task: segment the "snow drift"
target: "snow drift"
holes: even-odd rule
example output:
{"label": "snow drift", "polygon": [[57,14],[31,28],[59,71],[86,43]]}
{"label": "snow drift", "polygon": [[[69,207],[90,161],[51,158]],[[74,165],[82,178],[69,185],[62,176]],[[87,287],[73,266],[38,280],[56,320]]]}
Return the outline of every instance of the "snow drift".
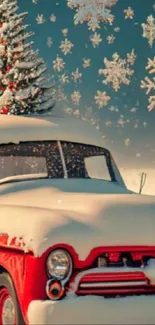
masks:
{"label": "snow drift", "polygon": [[[83,193],[82,190],[82,185],[76,181],[76,185],[70,180],[60,180],[60,182],[51,180],[36,180],[31,181],[1,185],[0,192],[0,208],[1,212],[0,223],[0,228],[2,233],[8,233],[10,240],[14,237],[20,238],[22,235],[25,245],[25,249],[29,249],[33,250],[35,254],[40,256],[46,249],[53,245],[63,243],[72,245],[79,255],[80,259],[85,259],[91,250],[97,246],[126,245],[155,245],[155,198],[150,196],[142,196],[131,194],[124,188],[117,185],[111,184],[111,194],[104,194],[104,184],[102,188],[100,182],[88,180],[87,185],[83,186]],[[95,187],[93,191],[93,184],[99,184],[97,194]]]}

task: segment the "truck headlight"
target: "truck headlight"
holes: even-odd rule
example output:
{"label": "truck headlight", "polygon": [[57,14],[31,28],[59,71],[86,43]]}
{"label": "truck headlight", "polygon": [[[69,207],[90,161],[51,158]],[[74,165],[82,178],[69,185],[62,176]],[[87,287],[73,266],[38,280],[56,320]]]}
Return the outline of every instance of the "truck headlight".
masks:
{"label": "truck headlight", "polygon": [[47,261],[47,269],[49,276],[53,278],[58,280],[62,280],[66,278],[67,276],[71,274],[72,270],[72,261],[70,256],[68,252],[62,249],[57,249],[55,250],[49,254]]}

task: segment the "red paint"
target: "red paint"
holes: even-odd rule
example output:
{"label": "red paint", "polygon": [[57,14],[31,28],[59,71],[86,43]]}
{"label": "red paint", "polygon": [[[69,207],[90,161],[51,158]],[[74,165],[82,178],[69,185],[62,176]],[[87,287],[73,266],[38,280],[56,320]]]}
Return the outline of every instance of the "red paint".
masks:
{"label": "red paint", "polygon": [[147,279],[144,273],[142,272],[119,272],[121,273],[116,272],[104,273],[100,273],[92,274],[90,271],[90,273],[83,276],[80,282],[80,284],[82,283],[97,282],[95,283],[99,282],[120,281],[137,281],[145,280]]}
{"label": "red paint", "polygon": [[122,296],[126,296],[144,294],[144,295],[155,294],[155,287],[145,288],[141,288],[137,287],[139,288],[126,288],[122,289],[118,288],[108,289],[107,288],[103,290],[103,289],[101,290],[97,289],[92,292],[92,288],[90,291],[89,289],[85,290],[77,290],[76,293],[78,295],[82,295],[80,296],[87,295],[95,295],[102,296],[100,295],[107,296],[118,296],[116,295]]}
{"label": "red paint", "polygon": [[[102,247],[94,248],[86,258],[85,260],[80,260],[77,252],[71,246],[62,243],[49,248],[41,257],[36,257],[31,251],[24,253],[24,244],[22,238],[17,241],[15,237],[8,246],[8,236],[4,234],[0,236],[0,265],[8,271],[13,281],[22,313],[26,324],[28,324],[27,315],[28,307],[31,301],[36,300],[48,299],[46,293],[45,289],[48,278],[46,270],[46,261],[48,256],[51,251],[57,248],[62,248],[67,250],[70,254],[72,258],[74,271],[70,280],[70,284],[74,279],[75,275],[82,271],[87,270],[92,267],[94,261],[99,255],[106,254],[111,262],[118,261],[122,253],[128,252],[132,256],[133,260],[141,260],[144,255],[155,257],[155,246],[132,246]],[[90,281],[106,281],[110,280],[118,281],[122,280],[127,281],[146,279],[143,270],[136,272],[121,273],[111,272],[104,274],[100,273],[96,274],[92,274],[90,269],[90,274],[86,275],[82,280],[89,282]],[[80,290],[78,288],[77,294],[96,294],[94,295],[103,294],[108,295],[117,294],[128,295],[136,293],[155,293],[155,287],[149,285],[149,278],[148,281],[148,286],[144,287],[126,288],[107,288],[103,290],[94,289]]]}

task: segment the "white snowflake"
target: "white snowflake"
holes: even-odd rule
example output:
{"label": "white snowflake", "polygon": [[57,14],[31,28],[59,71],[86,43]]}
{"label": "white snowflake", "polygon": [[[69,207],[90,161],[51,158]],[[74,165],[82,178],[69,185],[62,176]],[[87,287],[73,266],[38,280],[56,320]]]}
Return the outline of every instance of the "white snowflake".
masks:
{"label": "white snowflake", "polygon": [[119,112],[119,109],[113,105],[111,105],[108,109],[109,111],[114,112]]}
{"label": "white snowflake", "polygon": [[[155,109],[155,76],[152,77],[152,79],[150,79],[147,75],[141,82],[141,88],[146,89],[146,93],[147,95],[151,93],[151,91],[153,95],[149,96],[149,103],[148,110],[151,111],[153,109]],[[155,57],[152,59],[148,58],[148,62],[146,68],[147,69],[149,74],[153,74],[155,75]]]}
{"label": "white snowflake", "polygon": [[71,41],[66,38],[63,42],[62,40],[61,43],[60,48],[64,55],[66,55],[70,53],[71,53],[71,49],[75,46],[71,43]]}
{"label": "white snowflake", "polygon": [[111,97],[107,95],[105,91],[103,92],[102,92],[98,90],[97,89],[97,93],[94,97],[96,103],[99,109],[107,105],[108,101],[112,98]]}
{"label": "white snowflake", "polygon": [[74,105],[79,105],[81,97],[81,95],[79,91],[75,91],[71,94],[71,98]]}
{"label": "white snowflake", "polygon": [[119,117],[121,118],[117,121],[117,127],[122,127],[123,128],[126,123],[126,122],[123,117]]}
{"label": "white snowflake", "polygon": [[134,126],[135,130],[136,129],[138,128],[138,124],[137,122]]}
{"label": "white snowflake", "polygon": [[74,72],[73,71],[71,75],[72,77],[71,78],[75,83],[80,82],[82,77],[82,73],[80,71],[79,73],[79,68],[77,68]]}
{"label": "white snowflake", "polygon": [[44,15],[42,14],[38,14],[36,20],[38,25],[39,24],[43,24],[45,21]]}
{"label": "white snowflake", "polygon": [[54,70],[59,72],[63,70],[65,66],[65,63],[63,59],[58,56],[57,57],[53,62],[53,68]]}
{"label": "white snowflake", "polygon": [[37,4],[38,2],[38,0],[32,0],[32,3]]}
{"label": "white snowflake", "polygon": [[108,120],[105,122],[106,127],[107,126],[108,127],[112,125],[112,121]]}
{"label": "white snowflake", "polygon": [[47,40],[47,46],[50,48],[53,44],[53,42],[52,37],[48,37]]}
{"label": "white snowflake", "polygon": [[62,90],[60,86],[59,86],[56,92],[56,99],[59,101],[66,101],[67,99],[66,95],[64,94],[63,89]]}
{"label": "white snowflake", "polygon": [[65,72],[64,75],[63,73],[60,77],[60,82],[64,84],[68,84],[69,83],[69,79],[68,74],[67,76]]}
{"label": "white snowflake", "polygon": [[66,28],[64,29],[61,30],[61,31],[64,37],[65,35],[65,38],[68,34],[68,29]]}
{"label": "white snowflake", "polygon": [[152,47],[155,39],[155,18],[151,15],[147,17],[147,23],[144,23],[141,25],[143,29],[143,37],[148,39],[148,44],[149,42],[150,47]]}
{"label": "white snowflake", "polygon": [[65,113],[69,114],[67,115],[72,115],[73,111],[73,109],[69,107],[65,107],[64,109]]}
{"label": "white snowflake", "polygon": [[127,58],[125,59],[121,59],[118,53],[114,53],[112,56],[112,60],[110,61],[106,58],[104,58],[105,69],[99,69],[99,75],[102,75],[106,78],[102,81],[104,85],[112,84],[112,88],[117,92],[120,88],[121,84],[129,85],[130,83],[130,77],[134,74],[134,70],[131,70],[130,68],[130,64],[131,63],[127,62]]}
{"label": "white snowflake", "polygon": [[124,10],[125,15],[125,19],[133,19],[134,15],[134,10],[130,7],[128,7],[128,8]]}
{"label": "white snowflake", "polygon": [[146,128],[148,125],[148,123],[144,121],[143,124],[144,127]]}
{"label": "white snowflake", "polygon": [[130,109],[131,114],[132,113],[136,113],[137,109],[137,108],[134,107]]}
{"label": "white snowflake", "polygon": [[98,45],[99,47],[99,45],[102,41],[101,35],[98,33],[96,32],[90,36],[90,39],[94,48],[96,48]]}
{"label": "white snowflake", "polygon": [[115,27],[114,30],[114,32],[118,33],[119,31],[120,33],[120,27]]}
{"label": "white snowflake", "polygon": [[108,44],[113,44],[115,40],[115,36],[112,34],[108,36],[107,37]]}
{"label": "white snowflake", "polygon": [[128,139],[125,139],[124,144],[125,142],[125,146],[129,146],[131,143],[131,142],[130,138],[126,138]]}
{"label": "white snowflake", "polygon": [[91,63],[91,59],[83,59],[83,68],[87,68],[90,67]]}
{"label": "white snowflake", "polygon": [[84,22],[88,22],[88,27],[95,32],[96,28],[99,28],[99,23],[102,22],[108,22],[111,24],[114,18],[114,17],[111,13],[111,7],[116,4],[117,0],[67,0],[67,4],[71,9],[75,9],[76,13],[74,17],[74,21],[75,25],[80,24],[78,23],[82,24]]}
{"label": "white snowflake", "polygon": [[141,153],[137,152],[139,153],[136,153],[136,157],[139,158],[141,157]]}
{"label": "white snowflake", "polygon": [[127,53],[127,61],[130,65],[134,65],[136,58],[137,57],[134,51],[134,49],[130,52],[132,53]]}
{"label": "white snowflake", "polygon": [[54,23],[55,21],[56,23],[56,16],[53,14],[51,14],[50,19],[50,21]]}
{"label": "white snowflake", "polygon": [[80,113],[79,109],[77,109],[73,111],[73,115],[77,117],[80,117]]}

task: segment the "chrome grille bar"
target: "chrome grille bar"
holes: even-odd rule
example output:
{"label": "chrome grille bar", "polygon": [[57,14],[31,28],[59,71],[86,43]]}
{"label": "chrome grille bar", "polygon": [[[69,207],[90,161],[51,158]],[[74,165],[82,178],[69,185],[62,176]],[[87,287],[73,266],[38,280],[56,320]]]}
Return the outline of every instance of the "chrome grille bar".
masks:
{"label": "chrome grille bar", "polygon": [[116,282],[105,282],[89,283],[82,283],[80,284],[80,288],[98,288],[115,287],[124,287],[129,286],[133,287],[136,286],[144,286],[148,285],[147,280],[143,280],[145,281],[132,281]]}

